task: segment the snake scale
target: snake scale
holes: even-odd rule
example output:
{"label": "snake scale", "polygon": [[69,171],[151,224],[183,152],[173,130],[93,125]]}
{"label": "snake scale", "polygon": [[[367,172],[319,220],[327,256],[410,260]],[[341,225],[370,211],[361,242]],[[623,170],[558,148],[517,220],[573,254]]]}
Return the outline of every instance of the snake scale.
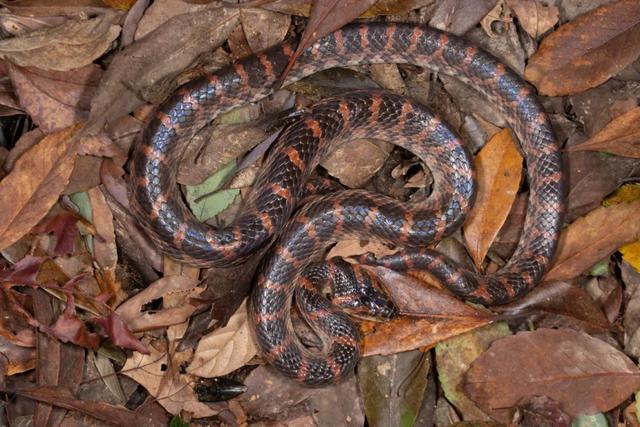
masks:
{"label": "snake scale", "polygon": [[[549,120],[531,88],[506,66],[466,40],[435,29],[407,24],[366,23],[349,25],[320,39],[304,51],[285,81],[285,85],[327,68],[371,63],[396,63],[413,64],[458,78],[485,95],[501,111],[520,142],[527,165],[529,196],[524,231],[513,255],[504,267],[492,275],[482,275],[463,269],[444,256],[424,248],[458,227],[475,194],[471,159],[453,132],[419,104],[388,92],[355,93],[322,101],[283,133],[269,155],[239,216],[228,227],[217,229],[198,222],[183,204],[175,179],[177,163],[187,141],[200,128],[215,117],[238,106],[267,97],[294,52],[294,44],[287,42],[236,62],[214,74],[191,82],[177,90],[160,108],[133,152],[130,192],[133,211],[154,242],[166,253],[190,265],[223,267],[241,263],[275,237],[279,238],[265,258],[257,276],[250,304],[250,321],[263,356],[282,373],[312,387],[337,382],[353,371],[359,355],[359,330],[343,312],[312,292],[313,284],[302,273],[329,245],[346,236],[373,238],[406,248],[402,254],[376,260],[365,256],[360,260],[401,269],[424,267],[460,298],[483,304],[498,304],[511,301],[536,286],[548,268],[555,251],[563,217],[565,185],[560,150]],[[349,190],[326,195],[302,207],[291,218],[307,177],[323,155],[335,147],[336,141],[363,137],[387,139],[413,152],[431,168],[436,183],[429,199],[411,206],[360,190]],[[293,331],[290,314],[295,285],[311,292],[300,291],[297,298],[307,303],[305,316],[323,336],[321,350],[305,347]]]}

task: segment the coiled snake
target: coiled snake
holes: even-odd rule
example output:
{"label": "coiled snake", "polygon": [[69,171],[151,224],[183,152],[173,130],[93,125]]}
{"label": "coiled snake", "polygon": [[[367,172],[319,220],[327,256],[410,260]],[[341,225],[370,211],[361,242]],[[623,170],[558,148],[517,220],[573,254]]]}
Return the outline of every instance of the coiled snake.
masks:
{"label": "coiled snake", "polygon": [[[423,267],[461,298],[484,304],[502,304],[524,294],[540,281],[554,254],[564,209],[564,182],[559,148],[550,123],[531,88],[507,67],[466,40],[429,28],[405,24],[370,23],[349,25],[317,41],[302,53],[285,84],[331,67],[373,63],[409,63],[454,76],[486,95],[502,112],[521,143],[527,165],[529,189],[529,203],[522,237],[510,261],[497,273],[485,276],[463,269],[436,252],[419,248],[443,236],[459,226],[474,194],[473,174],[467,152],[444,124],[415,102],[386,92],[358,93],[322,101],[297,123],[287,128],[270,154],[242,211],[233,224],[221,230],[199,223],[182,203],[175,181],[176,166],[185,143],[205,123],[236,106],[266,97],[294,52],[294,45],[285,43],[239,61],[207,77],[190,82],[177,91],[160,109],[134,150],[132,163],[131,202],[136,216],[159,248],[177,259],[196,266],[227,266],[240,263],[276,236],[280,237],[263,262],[251,299],[250,317],[257,341],[265,358],[284,374],[308,385],[320,385],[338,381],[353,370],[358,357],[358,330],[346,315],[321,298],[310,298],[305,317],[314,321],[325,334],[324,348],[316,352],[303,346],[292,330],[289,312],[294,286],[301,273],[327,246],[348,234],[375,238],[407,248],[405,254],[376,260],[366,257],[362,260],[398,268]],[[411,208],[389,198],[355,189],[328,195],[302,207],[289,221],[307,177],[323,155],[335,145],[333,140],[366,137],[388,139],[415,153],[431,167],[435,182],[432,196],[425,202]]]}

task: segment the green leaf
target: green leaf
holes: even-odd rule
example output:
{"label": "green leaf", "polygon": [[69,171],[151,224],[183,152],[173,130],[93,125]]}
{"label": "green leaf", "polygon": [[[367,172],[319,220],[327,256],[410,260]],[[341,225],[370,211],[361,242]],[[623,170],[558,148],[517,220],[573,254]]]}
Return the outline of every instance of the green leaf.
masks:
{"label": "green leaf", "polygon": [[601,412],[593,415],[586,415],[580,416],[574,419],[571,425],[573,427],[608,427],[609,425],[605,416]]}
{"label": "green leaf", "polygon": [[207,179],[201,184],[194,186],[186,186],[186,197],[189,207],[199,221],[205,221],[220,213],[230,205],[240,193],[240,189],[229,189],[217,191],[226,178],[235,171],[236,163],[234,160]]}
{"label": "green leaf", "polygon": [[183,422],[178,415],[175,415],[171,420],[169,426],[170,427],[189,427],[189,423]]}

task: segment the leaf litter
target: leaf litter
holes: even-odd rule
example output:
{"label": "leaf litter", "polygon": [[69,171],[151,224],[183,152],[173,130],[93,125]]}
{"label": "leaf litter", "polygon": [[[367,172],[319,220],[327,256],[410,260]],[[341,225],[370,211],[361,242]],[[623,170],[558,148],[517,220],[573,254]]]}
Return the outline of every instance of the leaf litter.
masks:
{"label": "leaf litter", "polygon": [[[0,389],[20,398],[9,401],[4,393],[1,418],[16,426],[19,402],[36,401],[29,415],[36,424],[58,425],[87,417],[118,424],[166,425],[169,419],[182,423],[242,425],[450,425],[454,422],[521,425],[563,425],[609,421],[626,425],[639,425],[634,394],[640,389],[640,372],[633,361],[640,356],[638,177],[640,49],[638,4],[633,0],[572,2],[528,0],[480,1],[252,1],[250,9],[214,2],[181,0],[84,2],[36,0],[3,4],[0,21],[9,36],[0,42],[3,135],[0,154],[0,310]],[[300,49],[357,17],[429,24],[468,37],[516,68],[537,88],[561,135],[569,178],[568,211],[557,255],[543,283],[522,299],[502,307],[483,308],[461,302],[420,272],[407,276],[380,268],[371,269],[401,313],[393,320],[359,319],[363,355],[356,374],[341,384],[320,390],[301,387],[276,374],[259,356],[249,330],[245,301],[262,254],[236,269],[202,270],[182,265],[159,253],[132,218],[126,195],[129,152],[156,106],[181,84],[290,37],[298,37]],[[475,157],[480,189],[476,204],[461,232],[437,246],[463,263],[489,273],[506,263],[521,233],[528,191],[522,160],[501,116],[472,89],[436,73],[403,66],[383,65],[322,73],[278,92],[270,99],[232,112],[196,135],[182,159],[178,180],[193,212],[217,223],[231,220],[248,191],[270,142],[252,151],[269,133],[270,123],[284,109],[351,88],[378,87],[415,95],[461,132]],[[408,200],[430,194],[430,175],[409,154],[384,142],[367,140],[345,146],[322,164],[322,174],[349,188],[368,188]],[[344,240],[328,256],[392,253],[396,248],[362,240]],[[205,400],[202,384],[208,376],[208,395],[227,402]]]}

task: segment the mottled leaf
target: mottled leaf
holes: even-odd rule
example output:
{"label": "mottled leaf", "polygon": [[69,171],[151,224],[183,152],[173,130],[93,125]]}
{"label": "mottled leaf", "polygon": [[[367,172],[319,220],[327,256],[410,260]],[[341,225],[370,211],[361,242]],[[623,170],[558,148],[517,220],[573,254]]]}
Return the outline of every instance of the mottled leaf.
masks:
{"label": "mottled leaf", "polygon": [[465,419],[488,420],[488,416],[473,403],[464,393],[462,387],[465,376],[471,364],[496,340],[512,334],[506,322],[499,322],[461,335],[438,344],[436,348],[436,360],[440,383],[447,399],[458,409]]}
{"label": "mottled leaf", "polygon": [[543,41],[539,49],[530,59],[525,71],[525,78],[534,84],[542,95],[556,96],[574,94],[599,85],[622,70],[640,55],[640,6],[636,0],[621,0],[604,5],[579,16],[555,31]]}
{"label": "mottled leaf", "polygon": [[474,362],[466,377],[465,390],[478,405],[495,419],[504,422],[509,420],[509,412],[521,399],[531,396],[547,396],[560,403],[565,411],[572,417],[611,409],[621,403],[640,387],[640,371],[626,355],[609,344],[583,333],[568,329],[539,329],[533,332],[521,332],[514,336],[495,341],[489,349]]}

